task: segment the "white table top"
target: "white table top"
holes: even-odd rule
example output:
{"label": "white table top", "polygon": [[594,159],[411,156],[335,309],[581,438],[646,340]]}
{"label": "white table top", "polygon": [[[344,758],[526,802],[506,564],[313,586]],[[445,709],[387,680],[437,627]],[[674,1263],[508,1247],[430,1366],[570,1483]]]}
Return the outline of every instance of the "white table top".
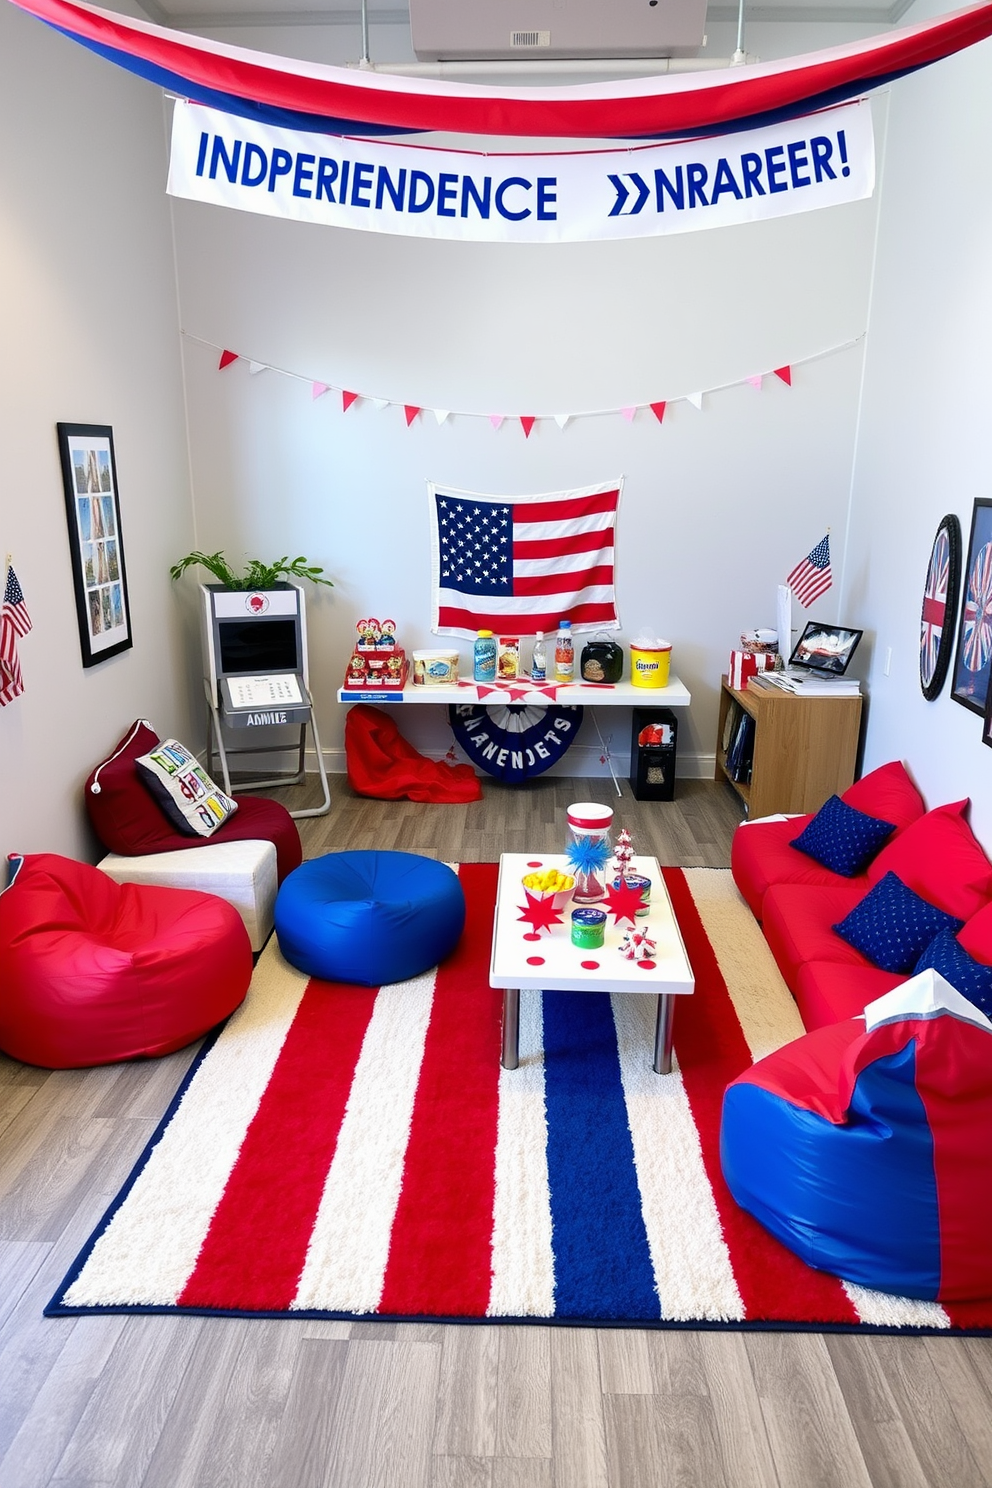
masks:
{"label": "white table top", "polygon": [[688,707],[692,696],[679,678],[672,673],[666,688],[637,687],[628,681],[615,684],[558,685],[554,699],[544,692],[528,688],[528,678],[522,677],[512,686],[515,692],[526,689],[521,697],[512,698],[508,688],[483,688],[485,695],[480,699],[478,688],[471,682],[440,686],[416,685],[410,682],[401,690],[379,687],[358,689],[338,688],[338,702],[353,702],[471,704],[481,701],[488,706],[516,702],[532,705],[553,706],[555,702],[568,705],[644,707]]}
{"label": "white table top", "polygon": [[658,862],[652,857],[633,857],[630,869],[651,879],[650,916],[636,919],[636,929],[645,931],[657,944],[652,967],[644,967],[619,955],[618,948],[631,924],[627,919],[617,925],[608,913],[604,947],[591,952],[572,945],[570,935],[571,901],[562,912],[562,924],[541,932],[539,940],[527,940],[532,928],[518,917],[527,904],[521,878],[536,866],[555,867],[568,872],[565,854],[503,854],[501,858],[489,983],[496,988],[533,988],[580,992],[600,991],[652,994],[688,994],[694,991],[694,978]]}

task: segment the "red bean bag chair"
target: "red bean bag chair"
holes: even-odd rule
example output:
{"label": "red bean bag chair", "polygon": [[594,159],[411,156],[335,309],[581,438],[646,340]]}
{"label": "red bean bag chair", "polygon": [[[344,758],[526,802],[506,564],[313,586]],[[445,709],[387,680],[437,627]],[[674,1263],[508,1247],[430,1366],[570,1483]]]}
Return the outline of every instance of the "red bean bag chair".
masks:
{"label": "red bean bag chair", "polygon": [[12,859],[15,879],[0,897],[0,1048],[15,1059],[47,1068],[74,1068],[169,1053],[195,1040],[233,1011],[243,1000],[251,978],[253,961],[248,936],[238,911],[216,896],[193,891],[117,883],[94,867],[49,853]]}
{"label": "red bean bag chair", "polygon": [[470,765],[431,760],[419,754],[400,733],[394,720],[385,713],[363,704],[352,705],[346,719],[345,734],[346,763],[349,783],[356,794],[390,800],[405,798],[418,802],[441,803],[467,803],[483,798],[480,780]]}
{"label": "red bean bag chair", "polygon": [[278,878],[280,882],[302,862],[302,847],[296,823],[285,807],[275,801],[251,796],[234,796],[239,809],[208,838],[179,832],[142,781],[134,762],[162,742],[146,720],[136,720],[108,757],[95,768],[87,780],[84,794],[90,821],[99,840],[108,850],[128,857],[184,849],[223,841],[270,840],[276,846]]}

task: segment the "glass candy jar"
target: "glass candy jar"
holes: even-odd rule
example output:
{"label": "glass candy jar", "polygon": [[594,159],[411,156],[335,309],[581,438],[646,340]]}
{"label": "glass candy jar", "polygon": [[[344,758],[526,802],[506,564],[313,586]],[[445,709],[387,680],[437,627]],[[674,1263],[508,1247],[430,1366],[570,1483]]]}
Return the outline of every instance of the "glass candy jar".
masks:
{"label": "glass candy jar", "polygon": [[606,881],[612,850],[611,846],[612,808],[592,802],[575,803],[567,808],[567,833],[566,850],[570,870],[575,878],[573,901],[578,904],[590,904],[602,899],[606,896]]}

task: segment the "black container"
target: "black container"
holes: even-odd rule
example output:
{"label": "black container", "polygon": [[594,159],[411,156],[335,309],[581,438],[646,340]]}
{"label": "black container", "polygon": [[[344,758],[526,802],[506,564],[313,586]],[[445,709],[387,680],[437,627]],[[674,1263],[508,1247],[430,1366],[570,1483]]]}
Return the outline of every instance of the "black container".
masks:
{"label": "black container", "polygon": [[580,680],[584,683],[616,683],[621,680],[623,669],[623,648],[614,642],[609,640],[592,640],[583,646],[580,662]]}
{"label": "black container", "polygon": [[631,759],[629,779],[635,798],[639,800],[674,800],[677,750],[677,715],[670,709],[645,707],[632,709]]}

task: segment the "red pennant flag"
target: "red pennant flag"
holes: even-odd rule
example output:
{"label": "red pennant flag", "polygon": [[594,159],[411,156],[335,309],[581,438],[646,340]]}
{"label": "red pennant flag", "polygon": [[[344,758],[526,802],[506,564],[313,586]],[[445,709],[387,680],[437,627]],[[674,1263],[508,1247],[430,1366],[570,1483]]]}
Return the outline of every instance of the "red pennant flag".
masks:
{"label": "red pennant flag", "polygon": [[774,374],[782,380],[787,385],[791,387],[792,383],[791,372],[791,367],[787,365],[782,367],[774,369]]}
{"label": "red pennant flag", "polygon": [[361,396],[356,393],[348,391],[342,390],[342,404],[343,412],[347,412],[350,407]]}
{"label": "red pennant flag", "polygon": [[419,414],[421,410],[419,406],[409,405],[404,405],[404,411],[408,428]]}
{"label": "red pennant flag", "polygon": [[654,402],[649,405],[659,423],[663,422],[666,406],[665,400],[660,402]]}
{"label": "red pennant flag", "polygon": [[532,416],[521,416],[519,420],[524,432],[525,437],[529,438],[532,429],[537,419]]}
{"label": "red pennant flag", "polygon": [[226,349],[221,352],[219,361],[218,370],[222,370],[233,363],[240,359],[238,354]]}

